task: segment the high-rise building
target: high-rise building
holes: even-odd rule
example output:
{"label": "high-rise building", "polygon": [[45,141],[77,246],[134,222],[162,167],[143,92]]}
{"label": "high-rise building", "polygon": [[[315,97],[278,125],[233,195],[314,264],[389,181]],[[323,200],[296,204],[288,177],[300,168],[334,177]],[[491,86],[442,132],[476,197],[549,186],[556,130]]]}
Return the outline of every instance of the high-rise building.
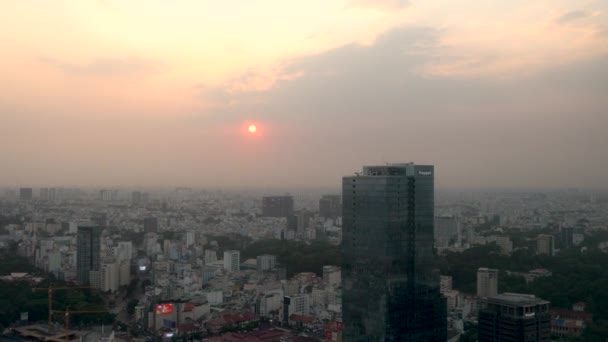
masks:
{"label": "high-rise building", "polygon": [[260,272],[268,271],[273,270],[276,266],[276,256],[272,255],[259,255],[261,256],[257,256],[257,271]]}
{"label": "high-rise building", "polygon": [[113,196],[113,191],[108,189],[101,189],[99,193],[99,199],[102,201],[111,201]]}
{"label": "high-rise building", "polygon": [[560,233],[561,241],[562,248],[572,248],[574,245],[574,228],[572,227],[564,227],[560,229]]}
{"label": "high-rise building", "polygon": [[550,302],[543,300],[532,295],[508,293],[504,293],[488,299],[486,308],[482,309],[479,314],[478,337],[478,342],[493,342],[498,341],[511,342],[530,342],[551,341],[551,318],[548,311]]}
{"label": "high-rise building", "polygon": [[479,268],[477,272],[477,296],[483,298],[492,297],[497,295],[498,274],[498,270],[494,269],[484,268]]}
{"label": "high-rise building", "polygon": [[49,199],[49,189],[47,188],[40,188],[40,197],[39,195],[40,200],[44,201],[48,201]]}
{"label": "high-rise building", "polygon": [[288,217],[294,214],[294,202],[292,196],[270,196],[268,197],[263,197],[262,204],[262,215],[266,217]]}
{"label": "high-rise building", "polygon": [[341,200],[341,195],[323,195],[319,202],[319,216],[326,218],[336,218],[341,216],[341,211],[342,207]]}
{"label": "high-rise building", "polygon": [[90,271],[99,271],[100,263],[101,237],[102,229],[98,226],[90,224],[79,224],[77,232],[77,280],[82,284],[89,284]]}
{"label": "high-rise building", "polygon": [[144,228],[144,232],[147,233],[154,232],[152,233],[157,233],[158,231],[158,219],[155,217],[146,217],[143,222]]}
{"label": "high-rise building", "polygon": [[228,251],[224,251],[224,257],[223,261],[224,269],[227,272],[238,272],[240,269],[240,252],[237,250],[226,250]]}
{"label": "high-rise building", "polygon": [[49,188],[48,191],[48,200],[51,201],[55,201],[57,199],[56,192],[57,194],[56,188]]}
{"label": "high-rise building", "polygon": [[439,292],[439,274],[432,269],[434,217],[434,167],[430,165],[418,165],[409,163],[364,167],[362,173],[343,179],[343,233],[342,296],[344,332],[343,337],[345,341],[443,341],[447,340],[446,301]]}
{"label": "high-rise building", "polygon": [[25,201],[27,201],[32,200],[33,196],[33,189],[31,188],[20,188],[19,192],[19,196],[20,200]]}
{"label": "high-rise building", "polygon": [[293,231],[297,233],[304,233],[307,228],[309,227],[312,216],[311,212],[305,211],[301,211],[288,217],[287,218],[287,229]]}
{"label": "high-rise building", "polygon": [[554,255],[555,246],[554,248],[554,236],[552,235],[546,235],[542,234],[537,236],[537,254],[541,255],[542,254],[550,256]]}

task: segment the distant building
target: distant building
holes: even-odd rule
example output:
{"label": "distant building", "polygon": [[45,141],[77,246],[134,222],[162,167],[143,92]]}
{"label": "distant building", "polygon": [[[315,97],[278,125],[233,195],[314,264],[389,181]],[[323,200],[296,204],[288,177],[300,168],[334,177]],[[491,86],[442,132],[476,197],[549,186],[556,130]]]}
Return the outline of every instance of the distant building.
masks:
{"label": "distant building", "polygon": [[443,294],[446,299],[447,306],[447,310],[452,311],[458,308],[459,304],[460,296],[460,292],[456,290],[451,290],[443,293]]}
{"label": "distant building", "polygon": [[574,228],[572,227],[564,227],[560,229],[560,237],[562,248],[570,248],[574,247]]}
{"label": "distant building", "polygon": [[552,235],[546,235],[542,234],[537,236],[537,254],[542,255],[544,255],[553,256],[554,254],[555,249],[554,244],[554,236]]}
{"label": "distant building", "polygon": [[100,267],[100,285],[99,289],[106,292],[113,292],[117,291],[120,283],[120,278],[119,264],[113,261],[102,263]]}
{"label": "distant building", "polygon": [[319,202],[319,216],[326,218],[330,218],[334,219],[341,216],[342,206],[341,201],[341,195],[323,195]]}
{"label": "distant building", "polygon": [[47,188],[40,188],[40,197],[39,195],[40,200],[44,201],[48,201],[49,199],[49,189]]}
{"label": "distant building", "polygon": [[513,250],[513,246],[512,241],[509,237],[503,236],[500,236],[496,237],[496,243],[499,247],[501,253],[507,255],[511,254]]}
{"label": "distant building", "polygon": [[147,217],[143,219],[144,231],[146,233],[154,232],[152,233],[157,233],[158,231],[158,219],[155,217]]}
{"label": "distant building", "polygon": [[227,272],[236,272],[240,271],[240,252],[237,250],[226,250],[228,251],[224,251],[224,257],[223,261],[224,269]]}
{"label": "distant building", "polygon": [[101,239],[102,227],[94,225],[83,224],[78,226],[77,233],[77,280],[82,284],[89,284],[90,275],[90,271],[99,271],[100,263]]}
{"label": "distant building", "polygon": [[302,211],[295,214],[291,215],[287,217],[287,229],[294,232],[299,233],[303,233],[309,227],[312,216],[311,212],[306,211]]}
{"label": "distant building", "polygon": [[549,313],[549,308],[550,302],[538,298],[533,295],[505,293],[487,299],[487,307],[479,312],[478,339],[479,342],[513,341],[526,342],[551,341],[551,317]]}
{"label": "distant building", "polygon": [[262,272],[274,270],[276,266],[276,256],[272,255],[261,255],[256,257],[257,272]]}
{"label": "distant building", "polygon": [[440,292],[443,294],[448,293],[446,292],[452,291],[453,287],[453,281],[452,276],[441,275],[440,278]]}
{"label": "distant building", "polygon": [[492,297],[497,295],[498,283],[498,270],[494,269],[484,268],[479,268],[477,272],[477,296],[483,298]]}
{"label": "distant building", "polygon": [[206,265],[218,261],[217,256],[217,251],[214,249],[206,249],[204,250],[205,256],[205,263]]}
{"label": "distant building", "polygon": [[294,214],[294,201],[292,196],[269,196],[263,197],[262,204],[262,215],[266,217],[288,217]]}
{"label": "distant building", "polygon": [[580,337],[586,328],[593,323],[593,315],[590,313],[584,312],[585,303],[575,303],[573,306],[573,310],[569,310],[560,308],[553,308],[549,310],[551,317],[551,333],[556,336],[563,337]]}
{"label": "distant building", "polygon": [[25,201],[27,201],[32,200],[33,196],[33,189],[31,188],[20,188],[19,192],[19,196],[20,200]]}
{"label": "distant building", "polygon": [[294,314],[306,315],[310,314],[311,299],[309,294],[298,294],[290,297],[291,301],[288,307],[288,315],[290,316]]}
{"label": "distant building", "polygon": [[272,290],[265,293],[258,298],[257,305],[257,315],[264,317],[268,317],[273,316],[273,314],[278,316],[278,314],[282,306],[283,298],[283,290]]}
{"label": "distant building", "polygon": [[96,212],[91,214],[91,216],[90,220],[95,224],[103,229],[107,228],[108,224],[107,214],[104,212]]}
{"label": "distant building", "polygon": [[113,191],[108,189],[101,189],[99,193],[99,199],[102,201],[111,201],[113,196],[112,195]]}
{"label": "distant building", "polygon": [[149,195],[147,192],[134,191],[131,195],[131,201],[132,205],[142,205],[147,203],[149,199]]}

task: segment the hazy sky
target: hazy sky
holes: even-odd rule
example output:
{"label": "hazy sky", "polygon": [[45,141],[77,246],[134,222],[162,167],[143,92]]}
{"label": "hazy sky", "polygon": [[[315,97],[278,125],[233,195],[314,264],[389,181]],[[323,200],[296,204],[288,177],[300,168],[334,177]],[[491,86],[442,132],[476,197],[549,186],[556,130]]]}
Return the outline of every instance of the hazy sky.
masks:
{"label": "hazy sky", "polygon": [[[340,177],[357,171],[365,164],[411,161],[436,164],[436,181],[440,186],[561,187],[608,187],[608,0],[349,0],[265,1],[145,0],[9,0],[0,2],[0,185],[181,186],[340,186]],[[256,135],[246,133],[250,122],[259,126]]]}

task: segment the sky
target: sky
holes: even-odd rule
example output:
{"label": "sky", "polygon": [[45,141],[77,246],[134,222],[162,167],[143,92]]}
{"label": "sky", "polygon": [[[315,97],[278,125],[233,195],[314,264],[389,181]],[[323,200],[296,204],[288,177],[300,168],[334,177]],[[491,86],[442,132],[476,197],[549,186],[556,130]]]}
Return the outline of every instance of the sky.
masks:
{"label": "sky", "polygon": [[[608,188],[608,1],[602,0],[356,0],[172,1],[150,0],[0,0],[0,149],[0,186],[80,186],[339,187],[342,177],[360,170],[362,165],[412,161],[436,166],[436,183],[441,187]],[[247,132],[251,123],[259,127],[255,135]]]}

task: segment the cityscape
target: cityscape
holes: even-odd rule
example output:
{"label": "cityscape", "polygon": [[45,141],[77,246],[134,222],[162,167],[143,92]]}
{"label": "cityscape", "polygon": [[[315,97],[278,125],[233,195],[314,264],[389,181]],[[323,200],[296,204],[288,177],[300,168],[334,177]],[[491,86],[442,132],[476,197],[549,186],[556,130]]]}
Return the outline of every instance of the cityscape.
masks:
{"label": "cityscape", "polygon": [[196,0],[20,0],[0,2],[0,263],[0,342],[608,342],[608,1],[596,0],[310,0],[306,1]]}
{"label": "cityscape", "polygon": [[265,194],[189,188],[150,190],[63,188],[31,188],[5,189],[2,201],[2,288],[7,293],[14,293],[1,316],[5,335],[28,339],[70,341],[84,337],[104,340],[299,341],[475,341],[544,341],[602,336],[602,327],[597,325],[607,313],[601,264],[608,258],[608,193],[571,190],[540,192],[500,191],[434,191],[434,166],[404,163],[362,167],[362,171],[343,178],[341,193]]}

